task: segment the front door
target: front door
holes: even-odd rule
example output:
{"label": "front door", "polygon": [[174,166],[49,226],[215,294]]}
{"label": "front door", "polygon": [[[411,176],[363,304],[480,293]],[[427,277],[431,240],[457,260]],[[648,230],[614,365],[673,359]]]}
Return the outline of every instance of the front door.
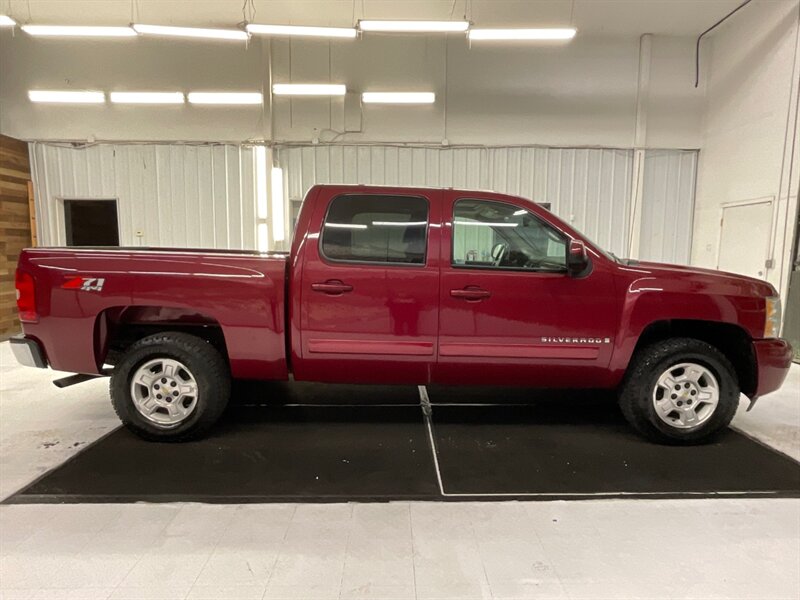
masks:
{"label": "front door", "polygon": [[430,228],[429,223],[438,224],[441,192],[437,190],[410,190],[401,194],[352,193],[323,188],[318,199],[310,231],[320,231],[319,237],[309,240],[306,247],[301,286],[301,359],[294,364],[296,379],[335,382],[355,382],[427,384],[435,358],[438,323],[439,245],[438,228]]}
{"label": "front door", "polygon": [[477,194],[464,195],[448,191],[443,207],[445,222],[443,229],[440,310],[439,358],[434,376],[435,382],[457,384],[593,387],[604,384],[618,318],[611,271],[606,261],[593,252],[591,270],[574,278],[566,273],[566,256],[570,235],[545,219],[544,211],[516,198],[501,201]]}

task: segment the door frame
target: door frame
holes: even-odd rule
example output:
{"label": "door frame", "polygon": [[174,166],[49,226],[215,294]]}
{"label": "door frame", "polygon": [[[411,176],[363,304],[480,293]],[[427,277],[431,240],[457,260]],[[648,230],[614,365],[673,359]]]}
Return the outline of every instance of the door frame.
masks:
{"label": "door frame", "polygon": [[58,216],[59,220],[58,235],[59,246],[67,246],[66,218],[65,201],[113,201],[115,204],[117,219],[117,231],[119,243],[119,247],[124,247],[121,228],[119,205],[119,197],[95,197],[73,196],[57,196],[56,199],[58,207]]}
{"label": "door frame", "polygon": [[774,267],[767,266],[772,259],[770,253],[774,236],[775,206],[775,195],[770,195],[757,198],[725,202],[720,205],[720,217],[718,235],[718,240],[715,265],[717,270],[719,269],[722,245],[722,235],[724,223],[725,210],[745,206],[764,204],[771,205],[769,229],[766,247],[766,262],[764,266],[764,281],[766,281],[768,272]]}

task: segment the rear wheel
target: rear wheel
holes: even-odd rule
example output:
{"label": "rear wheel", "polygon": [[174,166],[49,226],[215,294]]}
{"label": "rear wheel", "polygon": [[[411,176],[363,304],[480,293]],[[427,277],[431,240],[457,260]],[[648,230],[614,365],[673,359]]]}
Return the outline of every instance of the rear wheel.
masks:
{"label": "rear wheel", "polygon": [[199,437],[208,431],[219,418],[227,405],[230,394],[230,377],[225,360],[216,349],[203,339],[188,334],[176,332],[165,332],[146,337],[136,342],[120,357],[111,376],[110,389],[113,407],[123,424],[139,436],[152,441],[183,441]]}
{"label": "rear wheel", "polygon": [[697,444],[712,440],[716,434],[729,425],[738,407],[740,390],[734,368],[725,356],[710,344],[690,338],[674,338],[653,344],[639,351],[633,358],[620,393],[620,407],[627,421],[640,433],[652,441],[670,444]]}

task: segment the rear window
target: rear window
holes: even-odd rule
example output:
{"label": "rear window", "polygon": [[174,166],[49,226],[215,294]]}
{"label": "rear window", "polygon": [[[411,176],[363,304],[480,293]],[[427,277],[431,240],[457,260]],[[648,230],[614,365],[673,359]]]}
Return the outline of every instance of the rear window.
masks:
{"label": "rear window", "polygon": [[421,265],[425,263],[427,242],[428,202],[425,198],[410,196],[371,195],[343,195],[332,199],[322,230],[321,249],[324,256],[331,261]]}

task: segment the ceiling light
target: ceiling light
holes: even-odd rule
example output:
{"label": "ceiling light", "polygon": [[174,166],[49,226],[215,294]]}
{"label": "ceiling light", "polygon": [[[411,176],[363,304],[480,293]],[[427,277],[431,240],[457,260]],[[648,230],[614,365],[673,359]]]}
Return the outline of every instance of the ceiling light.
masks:
{"label": "ceiling light", "polygon": [[168,26],[139,24],[135,24],[131,26],[137,33],[147,35],[155,35],[177,37],[214,39],[237,40],[246,41],[249,35],[244,31],[232,29],[218,29]]}
{"label": "ceiling light", "polygon": [[184,104],[184,94],[180,92],[110,92],[110,99],[112,103],[123,104]]}
{"label": "ceiling light", "polygon": [[361,100],[365,103],[405,104],[429,104],[435,102],[435,93],[431,92],[364,92]]}
{"label": "ceiling light", "polygon": [[319,96],[342,96],[346,94],[346,86],[342,84],[274,84],[272,89],[275,95]]}
{"label": "ceiling light", "polygon": [[469,26],[469,22],[465,21],[418,21],[372,20],[361,20],[358,24],[360,30],[364,31],[381,32],[396,32],[400,33],[405,32],[417,33],[462,32],[466,31]]}
{"label": "ceiling light", "polygon": [[94,37],[131,37],[137,35],[135,31],[129,27],[80,26],[58,26],[36,25],[22,25],[22,30],[31,35],[38,36]]}
{"label": "ceiling light", "polygon": [[263,95],[259,92],[190,92],[188,95],[188,101],[193,104],[220,105],[251,105],[262,104],[263,100]]}
{"label": "ceiling light", "polygon": [[573,38],[576,34],[576,29],[572,28],[529,28],[527,29],[470,29],[469,34],[469,40],[568,40]]}
{"label": "ceiling light", "polygon": [[248,24],[246,27],[247,32],[251,34],[255,34],[279,36],[331,37],[338,38],[355,38],[358,31],[354,28],[325,27],[307,26],[276,25],[258,24]]}
{"label": "ceiling light", "polygon": [[0,27],[12,27],[16,25],[16,21],[10,17],[5,15],[0,15]]}
{"label": "ceiling light", "polygon": [[33,90],[28,92],[29,99],[33,102],[54,103],[90,103],[99,104],[105,102],[105,94],[100,91],[71,91]]}

